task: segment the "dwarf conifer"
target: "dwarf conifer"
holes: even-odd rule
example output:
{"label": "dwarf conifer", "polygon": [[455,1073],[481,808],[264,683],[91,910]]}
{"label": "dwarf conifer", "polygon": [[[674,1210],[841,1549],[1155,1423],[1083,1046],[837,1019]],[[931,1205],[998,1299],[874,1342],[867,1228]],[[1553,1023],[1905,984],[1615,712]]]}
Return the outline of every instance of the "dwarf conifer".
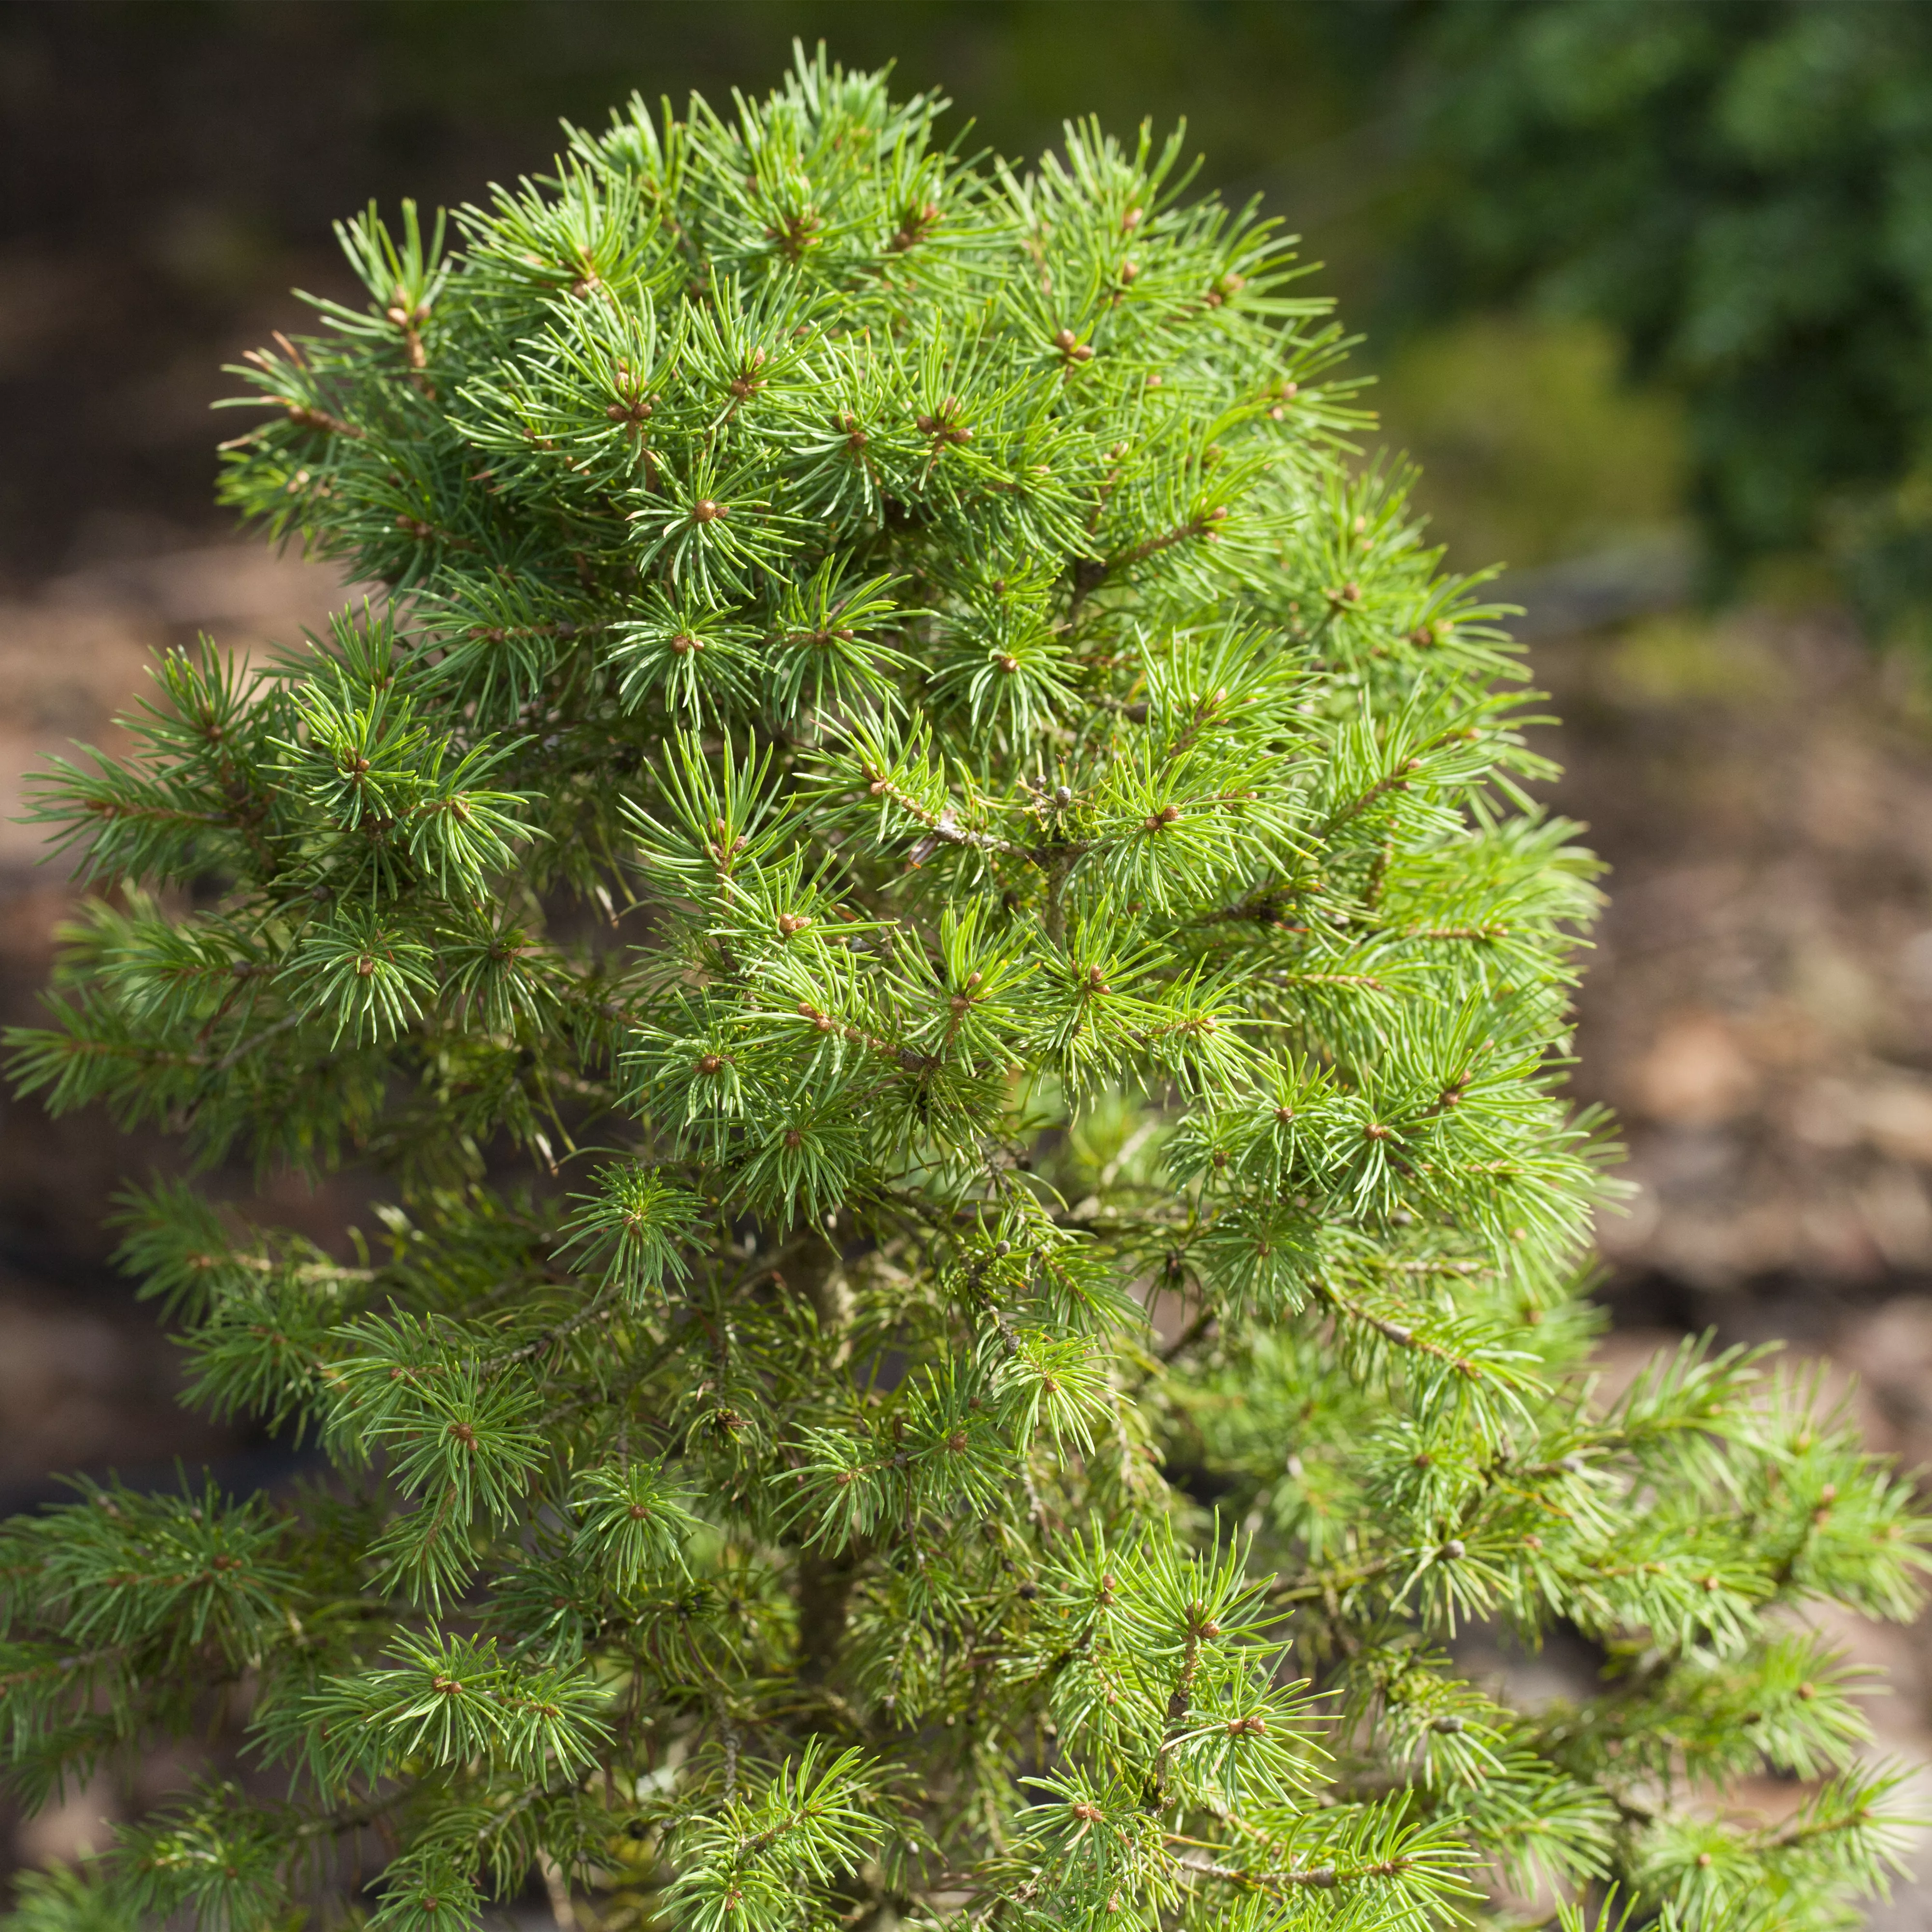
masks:
{"label": "dwarf conifer", "polygon": [[[1687,1346],[1606,1408],[1588,1400],[1583,1264],[1600,1166],[1557,1088],[1594,865],[1532,797],[1521,668],[1477,580],[1443,574],[1406,509],[1400,470],[1354,462],[1343,340],[1268,222],[1189,196],[1180,146],[1080,127],[1026,175],[937,142],[938,103],[806,58],[770,100],[655,115],[640,102],[484,206],[341,231],[368,296],[239,371],[268,416],[227,446],[229,500],[368,586],[323,636],[244,668],[208,644],[166,658],[126,753],[52,772],[38,808],[98,889],[16,1072],[52,1102],[176,1128],[200,1156],[320,1174],[353,1160],[386,1175],[379,1226],[325,1246],[160,1183],[127,1202],[127,1264],[177,1319],[196,1402],[320,1451],[302,1484],[257,1496],[99,1485],[3,1530],[4,1761],[30,1806],[169,1737],[214,1738],[202,1783],[136,1820],[83,1871],[31,1882],[12,1923],[43,1932],[138,1924],[451,1932],[530,1886],[566,1924],[746,1932],[808,1928],[1411,1928],[1596,1914],[1603,1885],[1685,1932],[1833,1926],[1887,1869],[1894,1828],[1846,1668],[1798,1613],[1815,1600],[1907,1616],[1925,1558],[1909,1490],[1755,1356]],[[1610,1666],[1586,1701],[1513,1710],[1454,1661],[1474,1622],[1581,1632]],[[1716,1802],[1726,1780],[1767,1766],[1815,1784],[1786,1819],[1740,1822]]]}

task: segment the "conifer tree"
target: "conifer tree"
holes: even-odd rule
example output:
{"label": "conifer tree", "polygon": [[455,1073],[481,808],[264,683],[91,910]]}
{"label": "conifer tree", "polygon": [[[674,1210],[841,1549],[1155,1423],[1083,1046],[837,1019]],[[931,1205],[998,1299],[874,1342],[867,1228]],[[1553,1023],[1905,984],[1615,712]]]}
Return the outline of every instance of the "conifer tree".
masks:
{"label": "conifer tree", "polygon": [[[227,446],[229,500],[371,586],[321,637],[244,668],[208,643],[165,658],[127,754],[59,766],[37,807],[99,889],[66,952],[48,1026],[14,1042],[26,1087],[179,1130],[199,1156],[320,1174],[353,1160],[386,1176],[379,1226],[327,1248],[160,1182],[124,1202],[126,1263],[178,1321],[196,1402],[324,1451],[305,1482],[253,1497],[99,1484],[2,1531],[5,1766],[30,1807],[168,1737],[214,1737],[206,1774],[77,1871],[30,1881],[14,1925],[453,1928],[539,1884],[563,1924],[749,1932],[808,1927],[1421,1928],[1459,1922],[1594,1923],[1606,1890],[1683,1932],[1835,1927],[1891,1867],[1897,1826],[1846,1666],[1800,1614],[1813,1601],[1910,1615],[1927,1536],[1907,1488],[1758,1355],[1688,1346],[1606,1408],[1588,1400],[1585,1267],[1599,1138],[1557,1091],[1594,864],[1532,798],[1522,668],[1478,581],[1440,574],[1390,465],[1356,464],[1344,341],[1268,222],[1189,197],[1180,146],[1078,127],[1029,175],[938,142],[938,103],[804,57],[768,100],[625,112],[454,224],[359,217],[341,237],[369,295],[240,371],[268,416]],[[1452,1646],[1472,1622],[1581,1632],[1608,1665],[1586,1701],[1515,1711],[1458,1670]],[[1741,1822],[1717,1801],[1727,1779],[1766,1766],[1815,1784],[1790,1818]]]}

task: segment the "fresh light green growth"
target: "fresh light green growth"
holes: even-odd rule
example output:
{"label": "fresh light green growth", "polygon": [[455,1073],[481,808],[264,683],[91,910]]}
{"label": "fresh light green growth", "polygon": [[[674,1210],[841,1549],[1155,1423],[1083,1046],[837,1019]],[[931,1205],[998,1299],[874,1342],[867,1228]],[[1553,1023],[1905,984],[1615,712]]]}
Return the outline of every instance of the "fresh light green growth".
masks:
{"label": "fresh light green growth", "polygon": [[[554,175],[398,237],[371,212],[343,236],[370,297],[243,371],[269,418],[228,446],[230,500],[367,585],[328,637],[245,670],[206,647],[166,660],[128,755],[51,774],[39,809],[105,892],[68,954],[50,1028],[14,1042],[26,1085],[180,1128],[201,1154],[320,1171],[352,1156],[390,1176],[381,1237],[327,1251],[160,1185],[130,1204],[127,1261],[178,1317],[198,1400],[326,1453],[307,1486],[244,1502],[103,1490],[4,1530],[6,1760],[30,1803],[165,1735],[213,1739],[202,1784],[130,1828],[89,1874],[23,1894],[16,1926],[338,1924],[446,1932],[531,1883],[582,1924],[742,1932],[838,1926],[1408,1932],[1566,1898],[1591,1923],[1603,1880],[1678,1932],[1838,1927],[1896,1840],[1847,1671],[1798,1614],[1809,1600],[1910,1616],[1925,1532],[1905,1488],[1753,1359],[1690,1348],[1604,1412],[1580,1379],[1594,1132],[1556,1094],[1593,864],[1531,800],[1518,664],[1473,580],[1439,575],[1389,468],[1354,466],[1342,340],[1267,223],[1186,197],[1178,142],[1118,145],[1084,125],[1028,176],[935,146],[937,104],[805,58],[772,99],[575,133]],[[1614,1666],[1590,1703],[1518,1712],[1460,1675],[1450,1646],[1477,1619],[1582,1631]],[[1717,1788],[1766,1764],[1822,1781],[1793,1822],[1720,1822]]]}

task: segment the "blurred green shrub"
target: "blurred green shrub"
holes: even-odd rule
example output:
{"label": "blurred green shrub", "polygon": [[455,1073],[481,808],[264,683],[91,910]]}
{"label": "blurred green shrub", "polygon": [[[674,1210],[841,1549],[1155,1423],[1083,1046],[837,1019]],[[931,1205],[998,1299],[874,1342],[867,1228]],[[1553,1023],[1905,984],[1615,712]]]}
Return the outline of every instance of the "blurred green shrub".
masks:
{"label": "blurred green shrub", "polygon": [[1858,0],[1460,0],[1424,18],[1414,49],[1420,134],[1409,237],[1395,266],[1411,313],[1443,314],[1509,303],[1601,320],[1624,339],[1634,372],[1667,380],[1686,398],[1692,499],[1727,576],[1766,555],[1809,549],[1831,555],[1866,608],[1893,629],[1923,624],[1932,599],[1932,9]]}
{"label": "blurred green shrub", "polygon": [[1634,390],[1619,380],[1619,344],[1610,329],[1597,322],[1491,314],[1468,319],[1415,338],[1399,350],[1372,393],[1388,442],[1412,454],[1423,466],[1415,500],[1430,515],[1432,537],[1448,544],[1451,562],[1499,557],[1513,567],[1532,566],[1652,539],[1681,517],[1684,454],[1681,412],[1667,393]]}

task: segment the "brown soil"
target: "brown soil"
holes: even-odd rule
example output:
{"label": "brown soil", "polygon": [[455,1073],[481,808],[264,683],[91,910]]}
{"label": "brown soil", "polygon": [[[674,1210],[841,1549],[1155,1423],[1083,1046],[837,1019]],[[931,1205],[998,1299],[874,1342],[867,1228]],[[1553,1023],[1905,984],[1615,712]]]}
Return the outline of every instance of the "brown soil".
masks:
{"label": "brown soil", "polygon": [[1625,1316],[1747,1334],[1828,1338],[1846,1310],[1932,1280],[1932,735],[1904,717],[1904,693],[1836,616],[1751,613],[1710,623],[1672,617],[1538,650],[1534,668],[1566,722],[1555,747],[1568,768],[1555,802],[1588,824],[1588,842],[1610,862],[1609,902],[1580,997],[1576,1092],[1615,1108],[1628,1148],[1628,1210],[1601,1222],[1612,1304]]}

